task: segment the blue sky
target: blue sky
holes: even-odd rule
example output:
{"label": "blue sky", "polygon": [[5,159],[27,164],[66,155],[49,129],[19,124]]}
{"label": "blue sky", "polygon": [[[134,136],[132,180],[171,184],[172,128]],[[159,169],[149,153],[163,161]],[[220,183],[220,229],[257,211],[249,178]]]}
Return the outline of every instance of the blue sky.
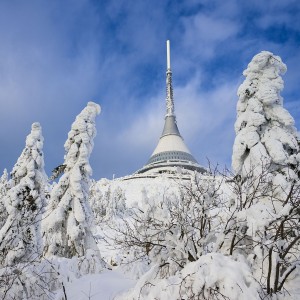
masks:
{"label": "blue sky", "polygon": [[263,50],[268,50],[281,57],[289,69],[284,77],[285,87],[283,92],[284,104],[295,119],[298,131],[300,127],[300,2],[296,0],[252,0],[248,1],[230,0],[177,1],[157,0],[97,0],[4,1],[0,3],[0,159],[0,170],[6,168],[10,171],[24,147],[26,137],[33,122],[39,121],[43,128],[46,170],[49,175],[52,169],[63,162],[64,150],[63,146],[73,121],[89,100],[93,100],[101,105],[103,111],[97,120],[97,135],[91,161],[95,180],[103,177],[122,176],[134,172],[146,163],[157,143],[163,127],[165,108],[166,39],[171,39],[171,55],[176,113],[180,131],[195,158],[205,166],[208,158],[214,164],[230,166],[234,131],[233,126],[236,116],[237,88],[243,80],[242,72],[255,54]]}

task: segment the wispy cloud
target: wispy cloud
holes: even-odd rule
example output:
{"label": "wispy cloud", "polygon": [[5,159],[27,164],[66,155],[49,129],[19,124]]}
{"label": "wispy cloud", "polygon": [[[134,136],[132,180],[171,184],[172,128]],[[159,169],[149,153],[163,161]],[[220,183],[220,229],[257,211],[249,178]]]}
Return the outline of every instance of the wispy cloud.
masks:
{"label": "wispy cloud", "polygon": [[193,55],[204,61],[213,58],[215,54],[220,43],[225,41],[229,38],[233,37],[237,34],[239,29],[239,25],[237,22],[226,19],[222,19],[215,16],[210,16],[201,13],[191,18],[187,18],[183,21],[185,30],[183,42]]}

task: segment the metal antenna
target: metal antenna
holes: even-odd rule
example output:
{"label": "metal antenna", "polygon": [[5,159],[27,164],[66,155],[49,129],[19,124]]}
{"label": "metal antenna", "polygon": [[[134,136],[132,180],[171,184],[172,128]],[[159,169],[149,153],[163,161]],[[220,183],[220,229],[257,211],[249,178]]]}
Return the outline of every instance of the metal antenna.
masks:
{"label": "metal antenna", "polygon": [[167,43],[167,68],[168,70],[171,69],[170,58],[170,42],[168,39],[166,43]]}
{"label": "metal antenna", "polygon": [[166,116],[173,116],[175,115],[174,110],[173,90],[172,83],[172,75],[170,59],[170,42],[171,41],[167,40],[167,63],[166,82],[166,102],[167,112]]}

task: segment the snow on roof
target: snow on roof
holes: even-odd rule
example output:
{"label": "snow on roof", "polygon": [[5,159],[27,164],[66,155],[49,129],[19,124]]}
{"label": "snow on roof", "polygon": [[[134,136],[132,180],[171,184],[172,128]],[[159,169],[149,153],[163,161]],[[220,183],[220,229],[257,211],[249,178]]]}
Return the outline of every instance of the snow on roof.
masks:
{"label": "snow on roof", "polygon": [[166,135],[161,137],[158,144],[153,153],[152,156],[161,152],[173,151],[177,151],[186,152],[190,154],[191,154],[189,150],[185,144],[181,136],[170,134],[171,135]]}

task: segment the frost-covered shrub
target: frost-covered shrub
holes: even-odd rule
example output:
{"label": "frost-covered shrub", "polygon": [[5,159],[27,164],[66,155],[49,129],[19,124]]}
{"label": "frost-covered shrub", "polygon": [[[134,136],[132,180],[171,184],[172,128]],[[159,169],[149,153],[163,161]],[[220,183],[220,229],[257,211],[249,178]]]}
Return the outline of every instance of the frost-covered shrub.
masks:
{"label": "frost-covered shrub", "polygon": [[179,270],[183,268],[187,262],[195,261],[204,254],[212,251],[215,238],[215,233],[220,224],[220,220],[218,216],[221,203],[219,192],[219,185],[214,178],[207,179],[203,176],[199,178],[195,178],[188,184],[180,186],[180,197],[171,193],[167,193],[164,195],[154,195],[149,197],[145,190],[143,198],[139,206],[132,210],[132,214],[128,218],[124,218],[122,222],[117,223],[115,229],[117,233],[115,244],[124,249],[130,255],[134,251],[134,260],[146,259],[150,265],[158,264],[159,268],[159,277],[164,278],[173,275]]}
{"label": "frost-covered shrub", "polygon": [[299,209],[300,203],[300,188],[299,181],[293,183],[287,190],[283,190],[280,196],[285,194],[285,198],[278,197],[278,186],[274,183],[270,174],[269,168],[266,166],[260,175],[254,176],[252,172],[241,179],[238,177],[227,181],[228,190],[228,194],[233,203],[227,213],[227,220],[224,221],[223,233],[218,236],[217,246],[215,251],[223,253],[227,255],[231,255],[235,258],[242,256],[247,260],[256,279],[260,283],[262,288],[260,292],[263,298],[265,294],[283,293],[281,294],[286,295],[285,289],[289,286],[294,286],[300,279],[299,273],[300,265],[300,222],[299,224],[300,213]]}
{"label": "frost-covered shrub", "polygon": [[101,272],[104,266],[103,262],[94,252],[88,250],[85,256],[79,258],[75,256],[71,259],[55,257],[29,263],[17,264],[12,267],[8,267],[0,269],[0,298],[3,299],[26,299],[37,300],[60,299],[66,299],[66,286],[74,280],[87,274],[96,274]]}
{"label": "frost-covered shrub", "polygon": [[16,265],[11,267],[7,267],[0,269],[0,279],[2,284],[0,286],[0,299],[31,299],[35,300],[39,299],[42,300],[51,299],[52,293],[50,289],[51,282],[50,278],[53,271],[54,270],[50,270],[39,262],[35,261],[30,263],[20,263]]}
{"label": "frost-covered shrub", "polygon": [[45,237],[45,256],[55,255],[70,258],[74,256],[84,256],[89,248],[98,251],[91,232],[93,218],[91,209],[88,200],[90,184],[90,177],[93,173],[89,162],[89,158],[93,148],[93,140],[96,134],[95,119],[100,112],[100,106],[90,101],[88,104],[76,118],[72,126],[65,144],[64,173],[61,177],[57,185],[54,186],[51,195],[50,202],[47,209],[47,216],[43,224],[43,229]]}
{"label": "frost-covered shrub", "polygon": [[222,300],[226,299],[230,300],[237,299],[242,300],[255,299],[259,299],[258,291],[259,287],[252,275],[249,266],[243,260],[235,261],[230,257],[215,253],[202,255],[197,261],[193,262],[187,263],[182,270],[171,276],[165,279],[160,279],[156,276],[159,268],[157,265],[153,266],[145,275],[141,277],[134,288],[130,291],[117,298],[121,300],[139,300],[154,299],[167,300],[171,299],[178,300],[186,300],[195,299],[203,300],[218,299]]}
{"label": "frost-covered shrub", "polygon": [[26,139],[26,146],[14,167],[11,173],[11,178],[9,182],[10,189],[7,192],[4,198],[4,203],[7,213],[7,219],[0,231],[0,249],[1,253],[0,260],[0,265],[5,266],[9,266],[14,265],[20,262],[27,262],[32,261],[40,255],[42,250],[42,240],[40,230],[40,224],[42,216],[44,203],[44,191],[46,183],[46,176],[44,171],[43,142],[41,127],[39,123],[33,123],[31,132]]}

